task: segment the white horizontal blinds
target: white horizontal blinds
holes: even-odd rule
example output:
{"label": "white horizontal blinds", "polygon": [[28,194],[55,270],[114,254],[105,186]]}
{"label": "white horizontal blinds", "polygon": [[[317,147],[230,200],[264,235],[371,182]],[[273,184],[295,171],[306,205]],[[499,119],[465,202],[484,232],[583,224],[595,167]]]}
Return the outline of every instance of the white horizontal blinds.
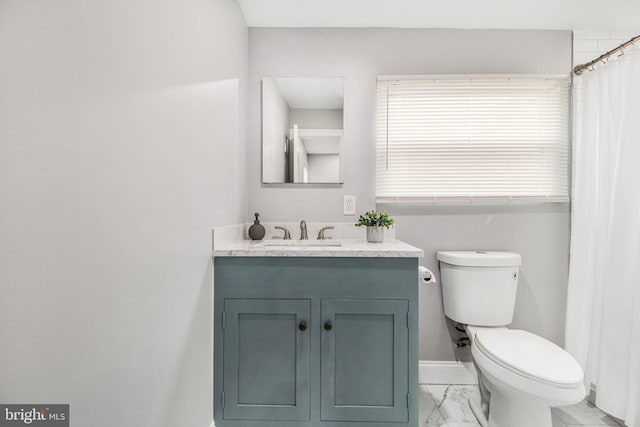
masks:
{"label": "white horizontal blinds", "polygon": [[377,202],[410,201],[444,202],[503,201],[568,201],[568,184],[569,80],[565,78],[472,78],[403,80],[378,80],[377,113]]}

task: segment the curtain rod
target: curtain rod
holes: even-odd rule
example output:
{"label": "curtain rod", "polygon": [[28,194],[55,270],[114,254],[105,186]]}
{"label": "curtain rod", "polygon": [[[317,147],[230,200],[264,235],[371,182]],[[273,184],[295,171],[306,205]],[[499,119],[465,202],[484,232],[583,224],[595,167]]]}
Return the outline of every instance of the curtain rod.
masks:
{"label": "curtain rod", "polygon": [[585,69],[588,69],[597,63],[603,61],[612,55],[618,52],[640,40],[640,35],[639,35],[632,38],[626,42],[607,52],[603,54],[597,58],[589,62],[584,64],[578,65],[574,68],[574,73],[577,75],[581,75]]}

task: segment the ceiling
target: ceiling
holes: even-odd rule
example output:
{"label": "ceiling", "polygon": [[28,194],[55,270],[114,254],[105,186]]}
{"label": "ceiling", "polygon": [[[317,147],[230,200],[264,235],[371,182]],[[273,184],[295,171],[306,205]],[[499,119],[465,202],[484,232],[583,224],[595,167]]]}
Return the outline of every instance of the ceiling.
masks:
{"label": "ceiling", "polygon": [[451,1],[419,0],[238,0],[249,27],[371,27],[426,28],[495,29],[571,29],[633,31],[640,30],[640,0],[461,0]]}
{"label": "ceiling", "polygon": [[319,78],[305,77],[283,77],[285,78],[274,78],[290,108],[297,109],[343,109],[343,77],[323,77]]}

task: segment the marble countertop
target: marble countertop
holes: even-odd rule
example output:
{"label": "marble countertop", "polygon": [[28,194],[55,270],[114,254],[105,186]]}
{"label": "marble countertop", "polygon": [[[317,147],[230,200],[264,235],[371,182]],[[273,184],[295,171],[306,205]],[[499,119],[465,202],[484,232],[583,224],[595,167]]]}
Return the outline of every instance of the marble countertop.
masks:
{"label": "marble countertop", "polygon": [[[379,257],[402,258],[421,258],[424,254],[422,250],[406,243],[395,239],[395,230],[386,230],[385,243],[368,243],[365,238],[365,228],[357,228],[352,224],[328,223],[309,223],[309,246],[268,246],[267,242],[274,242],[298,244],[303,243],[298,239],[283,242],[278,230],[274,230],[273,224],[264,223],[267,231],[264,239],[260,241],[249,240],[247,231],[250,224],[241,224],[219,227],[215,227],[212,231],[212,241],[213,257]],[[329,240],[319,242],[311,237],[317,235],[317,230],[327,225],[335,227],[328,231]],[[314,244],[326,243],[339,241],[342,246],[310,246]],[[286,224],[294,231],[298,224]]]}
{"label": "marble countertop", "polygon": [[241,257],[358,257],[395,257],[418,258],[423,256],[423,251],[406,243],[395,239],[381,243],[369,243],[363,239],[341,239],[342,246],[266,246],[263,242],[246,240],[224,241],[214,244],[213,257],[228,257],[232,256]]}

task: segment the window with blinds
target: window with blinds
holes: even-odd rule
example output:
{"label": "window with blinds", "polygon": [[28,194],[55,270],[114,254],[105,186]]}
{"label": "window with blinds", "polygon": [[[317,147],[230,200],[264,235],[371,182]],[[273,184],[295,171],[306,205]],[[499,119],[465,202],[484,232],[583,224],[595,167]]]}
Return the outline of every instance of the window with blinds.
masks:
{"label": "window with blinds", "polygon": [[477,76],[456,78],[379,79],[377,87],[377,136],[376,193],[378,203],[407,201],[439,203],[472,202],[547,201],[568,201],[569,129],[569,78],[500,76],[496,77]]}

